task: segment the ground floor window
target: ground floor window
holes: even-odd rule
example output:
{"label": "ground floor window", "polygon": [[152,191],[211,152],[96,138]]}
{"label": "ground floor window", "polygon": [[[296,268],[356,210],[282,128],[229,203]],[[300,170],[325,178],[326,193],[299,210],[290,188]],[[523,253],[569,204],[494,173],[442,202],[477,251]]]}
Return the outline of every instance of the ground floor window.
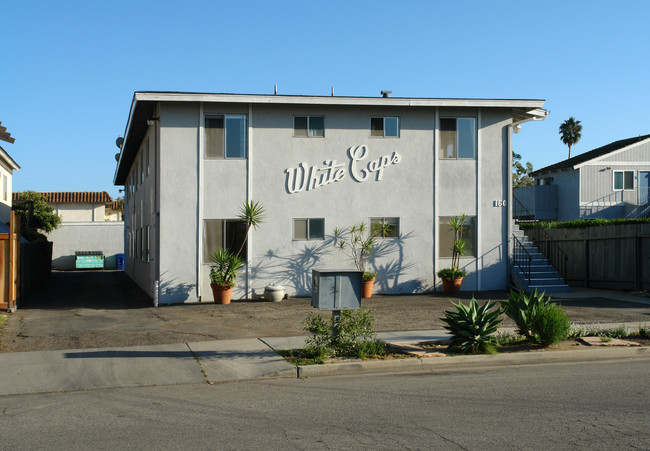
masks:
{"label": "ground floor window", "polygon": [[226,249],[236,254],[241,248],[240,256],[246,260],[247,250],[247,245],[243,246],[246,235],[246,223],[240,220],[220,219],[204,220],[204,242],[203,255],[204,263],[208,264],[212,263],[211,255],[216,251],[220,249]]}
{"label": "ground floor window", "polygon": [[[395,238],[400,236],[400,223],[399,218],[395,217],[382,217],[380,218],[371,218],[370,220],[371,230],[374,230],[379,227],[382,231],[380,238]],[[384,229],[387,224],[388,227]]]}
{"label": "ground floor window", "polygon": [[322,218],[310,218],[308,219],[294,219],[293,226],[293,240],[323,240],[325,233],[325,220]]}
{"label": "ground floor window", "polygon": [[614,177],[614,190],[634,190],[634,171],[613,171]]}
{"label": "ground floor window", "polygon": [[[452,257],[453,249],[455,238],[455,234],[449,223],[454,217],[450,216],[441,216],[439,219],[439,253],[440,257]],[[475,246],[476,240],[476,222],[474,216],[467,216],[462,228],[462,239],[467,240],[468,244],[465,256],[476,256]]]}

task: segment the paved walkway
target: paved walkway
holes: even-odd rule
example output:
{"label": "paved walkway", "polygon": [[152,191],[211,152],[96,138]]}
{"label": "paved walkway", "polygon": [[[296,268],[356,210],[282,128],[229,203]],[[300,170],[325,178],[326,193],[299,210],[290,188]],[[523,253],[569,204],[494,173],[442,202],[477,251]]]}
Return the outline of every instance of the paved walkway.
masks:
{"label": "paved walkway", "polygon": [[[254,338],[192,342],[177,344],[86,349],[0,353],[0,395],[9,395],[143,386],[225,382],[251,379],[360,373],[366,372],[435,371],[435,366],[449,366],[498,364],[502,365],[527,364],[555,359],[559,361],[573,361],[581,359],[624,358],[636,357],[650,358],[649,348],[600,350],[596,351],[568,351],[515,355],[455,357],[451,359],[409,359],[398,361],[357,362],[347,365],[319,365],[302,372],[279,356],[274,350],[299,348],[304,345],[305,336]],[[377,333],[378,337],[386,341],[405,343],[447,338],[445,330],[414,331]],[[629,294],[598,290],[576,289],[571,293],[561,293],[563,299],[590,297],[615,299],[620,301],[650,304],[650,299]],[[617,327],[621,323],[601,324],[601,327]],[[650,317],[644,325],[650,328]]]}

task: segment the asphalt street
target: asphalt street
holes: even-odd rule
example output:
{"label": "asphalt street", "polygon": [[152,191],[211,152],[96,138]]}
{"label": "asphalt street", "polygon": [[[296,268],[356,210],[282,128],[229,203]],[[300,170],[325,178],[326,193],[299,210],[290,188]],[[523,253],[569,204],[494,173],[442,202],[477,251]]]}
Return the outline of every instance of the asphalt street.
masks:
{"label": "asphalt street", "polygon": [[0,397],[2,448],[7,449],[432,449],[450,450],[535,449],[581,449],[598,450],[650,448],[650,417],[648,413],[650,358],[629,361],[580,363],[472,369],[431,374],[269,380],[209,385],[203,383],[161,387],[128,388],[39,395],[20,395]]}

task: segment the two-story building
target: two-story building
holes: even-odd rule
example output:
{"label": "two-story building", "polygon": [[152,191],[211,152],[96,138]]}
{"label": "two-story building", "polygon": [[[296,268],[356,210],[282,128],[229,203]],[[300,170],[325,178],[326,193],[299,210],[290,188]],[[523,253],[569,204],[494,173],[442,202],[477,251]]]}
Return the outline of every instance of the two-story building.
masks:
{"label": "two-story building", "polygon": [[509,240],[511,225],[511,175],[512,131],[518,131],[521,123],[546,118],[543,100],[441,99],[380,97],[334,97],[184,93],[170,92],[135,92],[113,183],[125,186],[125,228],[126,272],[153,298],[158,290],[159,303],[212,302],[209,277],[210,254],[221,247],[237,250],[243,238],[242,224],[237,218],[243,201],[258,200],[266,210],[265,222],[249,235],[245,252],[247,266],[235,289],[234,297],[259,296],[270,282],[283,285],[290,295],[311,295],[311,268],[353,268],[352,262],[335,248],[333,230],[361,222],[390,224],[390,233],[382,237],[369,268],[377,273],[376,291],[380,293],[411,293],[435,290],[440,284],[435,271],[450,266],[452,238],[447,221],[458,214],[467,214],[465,237],[470,240],[469,254],[460,259],[468,274],[461,289],[471,291],[506,289],[509,282]]}

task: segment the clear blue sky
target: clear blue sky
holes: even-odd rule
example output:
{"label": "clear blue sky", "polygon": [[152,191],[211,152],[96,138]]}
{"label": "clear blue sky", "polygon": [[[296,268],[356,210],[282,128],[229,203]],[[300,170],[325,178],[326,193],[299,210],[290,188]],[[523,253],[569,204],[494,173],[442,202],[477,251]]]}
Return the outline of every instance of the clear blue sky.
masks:
{"label": "clear blue sky", "polygon": [[23,168],[14,175],[14,191],[107,191],[114,197],[120,194],[112,182],[115,168],[116,138],[124,133],[133,92],[146,90],[272,94],[276,83],[281,94],[329,95],[333,85],[337,96],[378,96],[382,89],[390,89],[396,97],[544,98],[551,113],[545,122],[524,124],[513,148],[537,169],[567,158],[567,148],[559,141],[558,126],[571,115],[583,123],[583,138],[571,151],[575,155],[616,140],[650,133],[650,2],[644,1],[351,1],[227,1],[4,1],[0,31],[2,47],[0,120],[16,140],[15,144],[0,143]]}

